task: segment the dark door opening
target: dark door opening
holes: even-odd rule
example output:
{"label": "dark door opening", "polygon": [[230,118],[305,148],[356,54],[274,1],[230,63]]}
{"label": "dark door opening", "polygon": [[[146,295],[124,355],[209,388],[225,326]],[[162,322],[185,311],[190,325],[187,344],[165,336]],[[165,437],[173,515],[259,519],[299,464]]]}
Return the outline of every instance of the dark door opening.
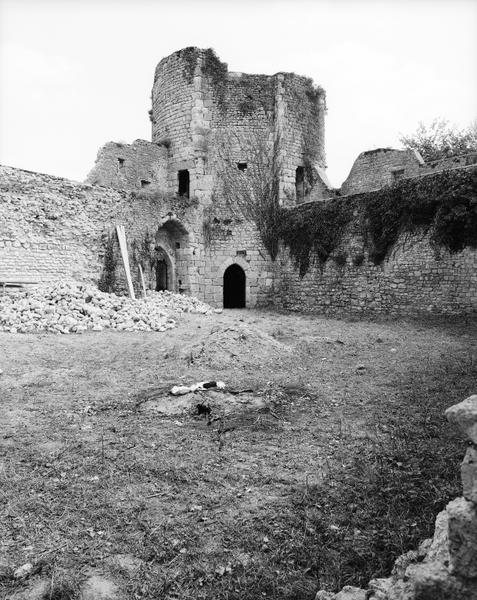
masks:
{"label": "dark door opening", "polygon": [[164,291],[168,289],[167,282],[167,264],[165,260],[158,260],[156,263],[156,291]]}
{"label": "dark door opening", "polygon": [[246,303],[246,278],[244,270],[238,264],[233,264],[224,271],[223,294],[223,302],[224,308],[244,308]]}

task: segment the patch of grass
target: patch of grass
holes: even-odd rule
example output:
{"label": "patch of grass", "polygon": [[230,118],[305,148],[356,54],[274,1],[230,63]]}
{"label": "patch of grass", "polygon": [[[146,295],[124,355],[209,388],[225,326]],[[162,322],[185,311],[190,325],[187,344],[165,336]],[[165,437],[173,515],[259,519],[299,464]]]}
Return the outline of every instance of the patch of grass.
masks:
{"label": "patch of grass", "polygon": [[[273,331],[277,337],[284,333],[292,351],[277,358],[261,341],[251,351],[261,363],[248,366],[240,352],[227,367],[189,365],[182,359],[198,341],[208,344],[217,326],[232,332],[238,316],[200,317],[190,314],[184,324],[166,335],[116,334],[77,336],[0,336],[0,350],[5,356],[3,367],[5,422],[0,440],[1,538],[10,563],[0,586],[2,600],[29,583],[11,581],[11,570],[27,562],[46,564],[38,575],[58,586],[58,600],[66,600],[92,569],[102,569],[127,598],[177,600],[312,600],[320,586],[336,590],[345,584],[360,585],[375,575],[388,574],[393,560],[431,534],[436,514],[448,500],[459,494],[458,467],[464,451],[463,443],[444,420],[443,409],[473,391],[477,373],[471,326],[354,323],[263,312],[242,311],[239,316],[260,332]],[[245,404],[223,415],[223,426],[231,430],[218,440],[219,420],[209,425],[190,411],[168,417],[139,403],[141,389],[166,393],[174,383],[221,379],[235,389],[252,388],[267,401],[262,409]],[[107,557],[128,553],[141,563],[133,574],[109,567]],[[357,362],[367,365],[361,374],[356,373]],[[31,385],[45,380],[47,369],[48,385]],[[69,588],[68,574],[77,576]]]}

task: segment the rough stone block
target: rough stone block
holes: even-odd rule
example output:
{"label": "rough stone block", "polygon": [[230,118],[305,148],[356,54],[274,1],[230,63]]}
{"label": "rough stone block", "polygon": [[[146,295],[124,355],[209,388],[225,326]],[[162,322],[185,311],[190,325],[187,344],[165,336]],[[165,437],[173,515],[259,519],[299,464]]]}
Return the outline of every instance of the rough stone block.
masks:
{"label": "rough stone block", "polygon": [[452,406],[445,411],[445,414],[449,422],[457,424],[465,434],[469,437],[473,444],[477,444],[477,395],[474,395],[467,398],[463,401],[457,404]]}
{"label": "rough stone block", "polygon": [[467,578],[477,578],[477,514],[476,505],[462,498],[458,498],[449,503],[446,509],[448,514],[449,524],[448,534],[449,538],[449,550],[452,572]]}
{"label": "rough stone block", "polygon": [[463,461],[461,465],[461,475],[463,490],[463,495],[465,499],[476,504],[477,506],[477,448],[474,446],[470,446],[467,450]]}

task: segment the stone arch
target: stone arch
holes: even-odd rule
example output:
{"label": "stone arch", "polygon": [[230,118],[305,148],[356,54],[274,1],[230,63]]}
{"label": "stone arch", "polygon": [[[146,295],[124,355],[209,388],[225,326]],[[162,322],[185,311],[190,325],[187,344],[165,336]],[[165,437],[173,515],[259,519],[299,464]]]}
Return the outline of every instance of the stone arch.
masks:
{"label": "stone arch", "polygon": [[167,290],[171,291],[175,291],[175,267],[174,262],[165,248],[160,245],[156,245],[154,249],[154,291],[163,291]]}
{"label": "stone arch", "polygon": [[250,298],[249,265],[243,258],[239,257],[230,258],[223,262],[219,271],[220,275],[223,295],[223,304],[224,308],[245,308]]}

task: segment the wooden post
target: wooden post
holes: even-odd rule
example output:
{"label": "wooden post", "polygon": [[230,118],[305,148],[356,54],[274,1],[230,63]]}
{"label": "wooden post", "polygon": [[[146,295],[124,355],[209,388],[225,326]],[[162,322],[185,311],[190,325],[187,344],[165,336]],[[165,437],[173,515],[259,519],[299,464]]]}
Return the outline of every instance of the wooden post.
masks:
{"label": "wooden post", "polygon": [[124,267],[128,286],[129,294],[132,299],[135,299],[135,295],[133,286],[132,281],[129,263],[125,231],[123,225],[117,225],[116,229]]}
{"label": "wooden post", "polygon": [[142,285],[144,298],[146,297],[146,289],[144,277],[142,266],[139,263],[139,271]]}

